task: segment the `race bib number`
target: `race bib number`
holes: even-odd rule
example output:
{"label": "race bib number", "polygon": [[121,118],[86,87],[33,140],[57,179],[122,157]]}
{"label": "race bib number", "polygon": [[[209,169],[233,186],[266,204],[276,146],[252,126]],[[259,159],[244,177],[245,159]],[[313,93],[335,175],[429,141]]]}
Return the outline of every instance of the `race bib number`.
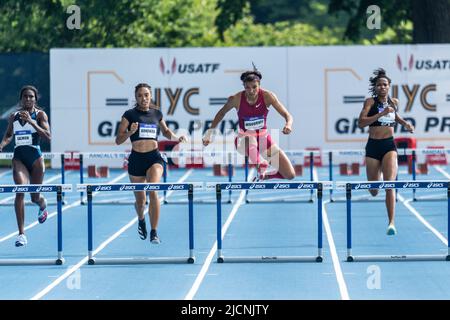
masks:
{"label": "race bib number", "polygon": [[[391,112],[386,115],[379,118],[378,121],[383,125],[389,125],[395,123],[395,112]],[[378,107],[378,112],[381,113],[384,109],[383,107]]]}
{"label": "race bib number", "polygon": [[16,146],[32,145],[32,135],[31,131],[16,131],[15,134],[15,142]]}
{"label": "race bib number", "polygon": [[247,130],[258,130],[263,128],[264,126],[264,118],[254,117],[252,118],[248,118],[244,120],[244,128]]}
{"label": "race bib number", "polygon": [[140,123],[139,126],[139,137],[142,138],[152,139],[156,139],[157,135],[157,125],[152,124],[148,124]]}

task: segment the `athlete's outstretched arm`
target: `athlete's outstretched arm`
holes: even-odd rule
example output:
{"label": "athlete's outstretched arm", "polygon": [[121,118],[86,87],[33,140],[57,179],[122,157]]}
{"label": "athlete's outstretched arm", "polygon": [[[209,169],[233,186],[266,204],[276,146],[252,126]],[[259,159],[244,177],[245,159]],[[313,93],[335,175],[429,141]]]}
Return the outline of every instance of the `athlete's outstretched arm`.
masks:
{"label": "athlete's outstretched arm", "polygon": [[[405,127],[408,132],[413,133],[415,128],[414,127],[410,122],[408,122],[405,120],[396,112],[395,117],[395,121],[404,127]],[[396,106],[400,105],[398,99],[394,98],[391,100],[393,100]]]}
{"label": "athlete's outstretched arm", "polygon": [[222,120],[227,113],[232,109],[237,107],[238,106],[239,94],[232,96],[230,96],[225,104],[216,114],[210,127],[205,133],[204,137],[202,138],[204,146],[207,146],[211,141],[211,135],[213,134],[214,130]]}
{"label": "athlete's outstretched arm", "polygon": [[280,115],[284,118],[286,122],[284,127],[281,131],[285,134],[289,134],[292,130],[293,118],[286,108],[279,100],[275,94],[271,92],[267,92],[269,95],[270,103]]}
{"label": "athlete's outstretched arm", "polygon": [[187,142],[187,140],[186,136],[182,135],[183,136],[178,136],[171,130],[168,127],[164,120],[165,119],[161,119],[159,123],[160,123],[161,132],[163,135],[165,137],[170,140],[174,141],[183,142]]}
{"label": "athlete's outstretched arm", "polygon": [[[31,120],[31,116],[29,121],[31,125],[35,128],[36,132],[42,137],[50,141],[51,137],[50,128],[47,114],[43,111],[38,114],[40,117],[38,126],[37,121]],[[26,114],[29,116],[28,111]]]}

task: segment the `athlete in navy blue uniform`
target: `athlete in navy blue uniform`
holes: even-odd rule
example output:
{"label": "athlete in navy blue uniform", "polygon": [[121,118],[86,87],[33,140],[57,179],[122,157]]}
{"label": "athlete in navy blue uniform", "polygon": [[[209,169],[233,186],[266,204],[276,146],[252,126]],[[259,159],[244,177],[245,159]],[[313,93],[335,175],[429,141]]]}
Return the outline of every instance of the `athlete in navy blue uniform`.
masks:
{"label": "athlete in navy blue uniform", "polygon": [[[163,164],[164,160],[159,151],[157,138],[160,131],[168,139],[183,142],[188,141],[184,135],[179,137],[168,128],[158,107],[151,104],[152,95],[151,88],[148,84],[142,83],[135,87],[136,106],[132,109],[128,110],[123,114],[116,139],[116,144],[120,145],[130,138],[132,145],[132,151],[128,160],[128,171],[131,183],[159,183],[163,172]],[[160,202],[156,191],[150,191],[150,197],[149,214],[151,226],[150,241],[155,244],[159,244],[160,240],[157,234],[157,230],[160,212]],[[138,217],[138,232],[142,240],[147,239],[147,232],[144,215],[146,199],[146,195],[144,191],[135,192],[136,201],[135,206]]]}
{"label": "athlete in navy blue uniform", "polygon": [[[24,86],[20,92],[20,109],[10,115],[7,129],[0,144],[0,151],[14,139],[14,155],[12,160],[13,176],[15,184],[42,184],[44,176],[45,167],[40,146],[40,138],[51,140],[50,129],[46,113],[38,107],[37,102],[38,96],[38,92],[36,88],[32,86]],[[27,244],[27,239],[24,232],[24,193],[17,193],[15,200],[15,209],[18,227],[18,235],[15,244],[18,248]],[[38,217],[39,223],[44,223],[48,216],[46,199],[39,193],[31,193],[31,201],[39,206]]]}
{"label": "athlete in navy blue uniform", "polygon": [[[398,113],[398,107],[399,103],[398,99],[389,97],[389,91],[391,80],[387,76],[385,70],[381,69],[375,70],[374,75],[370,80],[372,97],[365,100],[364,105],[359,117],[359,127],[362,128],[369,126],[369,138],[366,147],[366,165],[367,177],[369,181],[380,181],[382,172],[384,181],[391,181],[396,179],[398,166],[397,161],[397,150],[395,145],[393,136],[394,130],[394,126],[397,122],[412,133],[414,129],[413,125],[403,119]],[[389,222],[387,232],[388,235],[396,235],[396,230],[394,221],[395,211],[395,193],[393,189],[386,189],[386,205]],[[369,189],[370,193],[375,197],[378,193],[378,189]]]}

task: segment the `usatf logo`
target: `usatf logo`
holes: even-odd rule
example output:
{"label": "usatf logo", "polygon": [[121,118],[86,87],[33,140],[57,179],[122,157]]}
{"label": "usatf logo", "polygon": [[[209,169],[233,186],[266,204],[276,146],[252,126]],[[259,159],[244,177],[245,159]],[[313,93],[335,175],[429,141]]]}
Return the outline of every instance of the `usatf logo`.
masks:
{"label": "usatf logo", "polygon": [[159,67],[162,74],[172,75],[177,72],[181,74],[190,73],[188,74],[201,73],[213,73],[219,70],[220,64],[218,63],[191,63],[177,64],[176,58],[173,58],[171,63],[166,66],[166,65],[162,57],[160,59],[160,63]]}
{"label": "usatf logo", "polygon": [[372,184],[368,183],[369,184],[356,184],[354,189],[356,190],[361,189],[368,189],[372,188]]}
{"label": "usatf logo", "polygon": [[403,64],[399,54],[397,54],[397,67],[398,67],[400,71],[407,71],[412,69],[413,67],[414,62],[414,58],[411,54],[408,62],[408,66],[404,65]]}
{"label": "usatf logo", "polygon": [[130,185],[120,185],[122,186],[118,189],[121,191],[134,190],[136,189],[136,186]]}
{"label": "usatf logo", "polygon": [[399,70],[402,71],[411,71],[412,69],[419,70],[450,70],[450,59],[415,59],[411,53],[407,64],[402,61],[398,53],[396,62]]}
{"label": "usatf logo", "polygon": [[432,182],[428,184],[427,187],[428,188],[444,188],[444,183],[440,183]]}
{"label": "usatf logo", "polygon": [[414,183],[408,182],[406,183],[401,187],[406,188],[417,188],[421,185],[418,183]]}

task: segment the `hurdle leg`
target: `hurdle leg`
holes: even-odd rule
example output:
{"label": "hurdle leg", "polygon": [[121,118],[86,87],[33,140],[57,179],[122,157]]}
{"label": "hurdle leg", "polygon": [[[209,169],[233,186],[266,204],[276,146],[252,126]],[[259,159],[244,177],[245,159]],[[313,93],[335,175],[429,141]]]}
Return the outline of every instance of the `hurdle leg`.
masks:
{"label": "hurdle leg", "polygon": [[88,220],[88,264],[91,265],[95,264],[95,260],[93,257],[93,225],[92,204],[92,190],[91,186],[88,186],[87,190]]}
{"label": "hurdle leg", "polygon": [[193,218],[194,220],[193,213],[193,184],[189,185],[188,195],[189,225],[189,257],[187,260],[188,263],[193,263],[195,262],[194,249],[194,241]]}
{"label": "hurdle leg", "polygon": [[322,208],[323,190],[323,186],[320,182],[317,190],[318,206],[318,255],[316,259],[317,262],[322,262],[323,260],[323,236],[322,234],[323,230],[322,213],[323,215]]}
{"label": "hurdle leg", "polygon": [[352,262],[354,260],[352,254],[352,248],[351,227],[351,184],[348,183],[346,186],[346,201],[347,221],[347,260],[348,262]]}
{"label": "hurdle leg", "polygon": [[[332,151],[329,151],[329,181],[333,181],[333,162]],[[333,202],[333,188],[330,188],[329,194],[330,196],[330,202]]]}
{"label": "hurdle leg", "polygon": [[[79,156],[80,164],[79,174],[80,172],[80,184],[82,184],[84,183],[84,179],[83,174],[84,176],[83,167],[83,156],[80,152]],[[82,190],[80,193],[80,202],[81,204],[85,204],[83,199],[84,195],[84,193]]]}
{"label": "hurdle leg", "polygon": [[[64,154],[65,153],[61,154],[61,184],[65,185],[65,176],[64,159]],[[62,204],[66,204],[65,199],[64,201],[65,194],[63,191],[62,196]]]}
{"label": "hurdle leg", "polygon": [[64,262],[63,254],[62,237],[62,203],[63,199],[62,194],[61,187],[58,187],[57,196],[57,237],[58,257],[56,261],[57,266],[58,265],[62,265]]}
{"label": "hurdle leg", "polygon": [[[310,181],[313,182],[314,180],[313,174],[314,164],[313,152],[310,152]],[[310,194],[310,198],[309,202],[313,202],[314,189],[313,191],[311,188]]]}
{"label": "hurdle leg", "polygon": [[[412,176],[414,182],[416,179],[416,155],[414,149],[412,152]],[[414,187],[413,192],[413,201],[417,201],[416,196],[416,190]]]}
{"label": "hurdle leg", "polygon": [[[245,157],[245,181],[248,182],[249,168],[249,162],[247,154]],[[245,202],[248,203],[248,190],[246,190],[245,193]]]}
{"label": "hurdle leg", "polygon": [[221,216],[222,218],[221,211],[221,188],[219,184],[217,184],[216,187],[216,194],[217,214],[217,262],[219,263],[223,263],[224,261],[222,253],[222,240],[221,236],[222,232],[222,227]]}

